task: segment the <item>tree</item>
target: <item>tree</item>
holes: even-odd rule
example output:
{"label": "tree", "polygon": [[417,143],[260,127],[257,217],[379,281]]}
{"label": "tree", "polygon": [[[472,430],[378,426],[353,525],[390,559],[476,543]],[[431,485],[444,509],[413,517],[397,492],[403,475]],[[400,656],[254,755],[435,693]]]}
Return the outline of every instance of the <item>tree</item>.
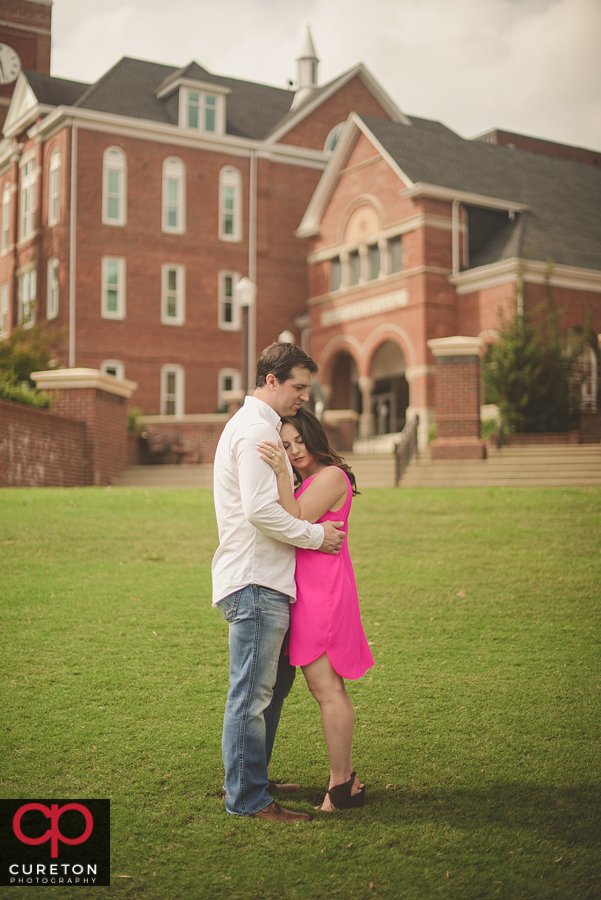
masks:
{"label": "tree", "polygon": [[560,316],[554,301],[551,289],[552,264],[548,265],[545,282],[546,288],[544,302],[531,310],[524,293],[523,271],[518,274],[515,315],[507,319],[500,310],[499,340],[490,346],[484,365],[484,381],[487,402],[498,404],[504,427],[511,432],[548,432],[567,431],[575,426],[580,397],[580,382],[576,376],[576,364],[591,336],[590,324],[585,321],[578,339],[565,347],[560,328]]}
{"label": "tree", "polygon": [[35,385],[30,377],[32,372],[46,370],[53,367],[53,363],[60,337],[59,332],[48,329],[45,322],[28,328],[19,325],[14,328],[9,336],[0,342],[0,377],[4,382],[15,385],[20,385],[24,382],[28,382],[30,386]]}

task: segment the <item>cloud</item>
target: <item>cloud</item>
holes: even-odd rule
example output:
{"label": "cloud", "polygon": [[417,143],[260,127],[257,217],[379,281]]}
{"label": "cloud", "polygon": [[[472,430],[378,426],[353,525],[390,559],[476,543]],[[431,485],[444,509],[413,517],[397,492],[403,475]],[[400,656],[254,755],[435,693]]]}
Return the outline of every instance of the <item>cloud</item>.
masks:
{"label": "cloud", "polygon": [[467,137],[495,127],[601,149],[601,57],[598,46],[601,29],[601,3],[597,0],[369,0],[222,0],[218,4],[193,0],[101,0],[56,0],[53,10],[53,74],[84,80],[95,80],[124,54],[179,66],[194,59],[216,73],[283,86],[295,75],[295,59],[300,50],[306,25],[310,22],[321,61],[320,80],[325,81],[363,61],[401,108],[410,114],[439,119]]}

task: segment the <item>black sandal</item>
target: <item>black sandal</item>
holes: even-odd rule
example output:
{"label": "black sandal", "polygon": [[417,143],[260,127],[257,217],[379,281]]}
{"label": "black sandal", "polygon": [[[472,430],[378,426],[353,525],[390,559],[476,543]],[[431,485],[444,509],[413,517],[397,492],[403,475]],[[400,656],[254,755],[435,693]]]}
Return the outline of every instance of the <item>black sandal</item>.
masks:
{"label": "black sandal", "polygon": [[[357,775],[355,770],[353,770],[350,777],[352,782],[355,778],[357,778]],[[325,793],[327,794],[329,790],[329,780],[326,786]],[[361,788],[362,792],[363,791],[365,786],[364,784]]]}
{"label": "black sandal", "polygon": [[357,794],[351,794],[352,789],[356,775],[354,772],[349,781],[343,784],[333,786],[327,790],[326,795],[330,795],[330,800],[335,810],[363,807],[365,800],[365,784]]}

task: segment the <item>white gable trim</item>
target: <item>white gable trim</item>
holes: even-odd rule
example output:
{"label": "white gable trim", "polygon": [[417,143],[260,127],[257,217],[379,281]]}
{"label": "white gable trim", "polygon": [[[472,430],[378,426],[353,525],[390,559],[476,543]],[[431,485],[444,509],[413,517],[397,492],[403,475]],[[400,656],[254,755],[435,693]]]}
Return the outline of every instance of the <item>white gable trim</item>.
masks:
{"label": "white gable trim", "polygon": [[418,182],[402,192],[402,196],[411,198],[420,197],[426,197],[451,201],[456,200],[467,205],[480,206],[492,209],[505,210],[509,212],[522,212],[528,209],[527,205],[515,202],[473,193],[451,189],[445,187]]}
{"label": "white gable trim", "polygon": [[313,100],[306,103],[290,118],[266,139],[270,142],[277,142],[295,127],[341,88],[351,81],[357,75],[393,121],[409,125],[411,124],[410,120],[406,117],[365,66],[361,63],[336,79],[325,89],[316,88],[316,95]]}
{"label": "white gable trim", "polygon": [[74,107],[61,106],[51,108],[49,113],[43,120],[28,131],[28,136],[32,138],[45,138],[60,129],[61,124],[70,125],[74,120],[82,128],[178,146],[222,152],[230,155],[248,157],[254,151],[261,157],[288,164],[323,170],[329,157],[326,152],[284,144],[267,144],[263,141],[224,134],[220,135],[183,129],[175,125]]}
{"label": "white gable trim", "polygon": [[330,200],[340,177],[341,172],[345,167],[361,133],[365,135],[377,151],[393,170],[403,184],[414,187],[411,180],[375,137],[359,116],[355,113],[351,113],[308,206],[300,225],[295,233],[297,237],[302,238],[318,235],[321,221]]}
{"label": "white gable trim", "polygon": [[24,73],[20,71],[3,128],[6,138],[20,133],[32,121],[38,116],[47,114],[54,107],[40,104]]}
{"label": "white gable trim", "polygon": [[[521,270],[525,283],[544,284],[547,278],[548,268],[546,263],[532,260],[526,261],[514,257],[503,261],[471,269],[449,277],[450,283],[454,285],[459,296],[516,281]],[[550,282],[552,286],[586,291],[601,292],[601,272],[583,268],[564,265],[557,265],[552,268]]]}

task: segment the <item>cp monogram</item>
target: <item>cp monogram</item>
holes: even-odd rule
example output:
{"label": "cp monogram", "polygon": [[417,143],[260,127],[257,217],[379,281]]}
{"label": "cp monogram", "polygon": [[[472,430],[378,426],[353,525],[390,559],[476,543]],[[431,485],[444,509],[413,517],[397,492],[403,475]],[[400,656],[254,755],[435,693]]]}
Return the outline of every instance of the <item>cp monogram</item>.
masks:
{"label": "cp monogram", "polygon": [[[93,818],[89,810],[83,805],[76,803],[66,804],[60,808],[57,804],[53,804],[49,807],[38,803],[31,803],[21,806],[13,818],[13,830],[17,838],[22,842],[29,845],[38,845],[51,840],[51,858],[58,858],[58,842],[73,845],[85,842],[91,835],[94,825]],[[30,838],[23,834],[21,827],[21,818],[28,810],[38,810],[43,813],[46,818],[50,819],[51,826],[45,834],[38,838]],[[86,824],[85,830],[81,836],[76,838],[67,838],[60,833],[59,822],[60,817],[66,810],[76,810],[83,814]]]}

